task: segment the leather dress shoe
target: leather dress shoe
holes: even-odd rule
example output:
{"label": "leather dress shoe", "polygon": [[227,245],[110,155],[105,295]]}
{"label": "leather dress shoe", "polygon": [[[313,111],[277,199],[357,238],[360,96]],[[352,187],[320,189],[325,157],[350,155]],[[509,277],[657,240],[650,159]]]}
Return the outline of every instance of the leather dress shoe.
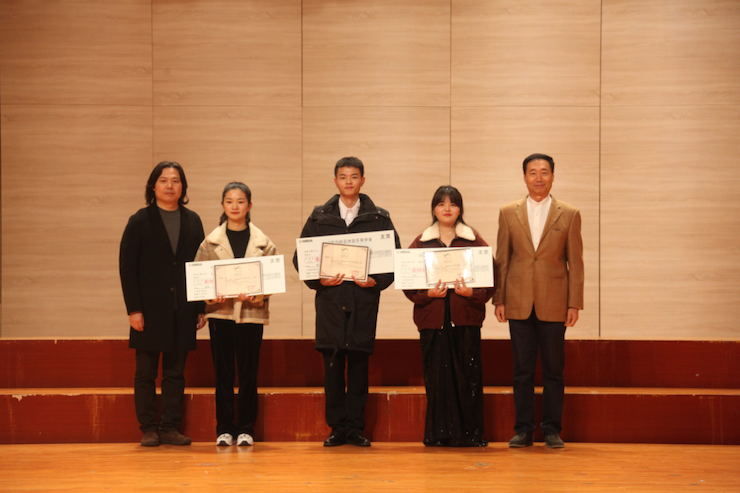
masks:
{"label": "leather dress shoe", "polygon": [[359,433],[355,433],[346,438],[346,442],[352,445],[360,447],[371,447],[371,442],[366,438]]}
{"label": "leather dress shoe", "polygon": [[166,432],[160,432],[160,442],[164,444],[183,446],[191,444],[191,438],[183,435],[176,430],[171,430]]}
{"label": "leather dress shoe", "polygon": [[549,434],[545,436],[545,446],[548,448],[564,448],[564,441],[560,438],[558,433],[552,433],[554,434]]}
{"label": "leather dress shoe", "polygon": [[157,430],[145,431],[141,440],[141,446],[146,447],[155,447],[160,445],[160,440]]}
{"label": "leather dress shoe", "polygon": [[515,435],[509,442],[509,448],[521,448],[533,445],[533,436],[532,432],[523,432]]}
{"label": "leather dress shoe", "polygon": [[343,445],[347,442],[345,438],[340,434],[333,431],[325,441],[323,445],[325,447],[333,447]]}

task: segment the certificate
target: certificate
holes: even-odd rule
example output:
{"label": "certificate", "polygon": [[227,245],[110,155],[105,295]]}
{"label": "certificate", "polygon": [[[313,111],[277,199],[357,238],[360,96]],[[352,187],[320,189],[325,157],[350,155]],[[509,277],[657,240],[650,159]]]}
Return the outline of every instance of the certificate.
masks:
{"label": "certificate", "polygon": [[426,272],[426,282],[428,286],[435,286],[440,280],[443,285],[454,285],[456,280],[464,280],[467,285],[475,281],[475,275],[472,249],[468,248],[450,248],[445,250],[436,250],[424,252],[424,256]]}
{"label": "certificate", "polygon": [[370,257],[368,275],[394,272],[395,235],[393,230],[382,231],[298,238],[296,242],[296,252],[300,281],[320,279],[320,264],[322,247],[322,243],[339,243],[349,245],[357,245],[369,247],[370,251]]}
{"label": "certificate", "polygon": [[[194,301],[211,300],[217,298],[217,280],[216,269],[221,266],[238,265],[256,262],[260,263],[261,275],[260,274],[261,294],[266,295],[286,292],[284,255],[275,255],[271,256],[192,262],[185,262],[187,301]],[[249,292],[237,286],[236,291],[232,291],[232,296],[242,292]],[[230,276],[226,270],[227,282],[235,278]]]}
{"label": "certificate", "polygon": [[320,261],[319,273],[321,278],[331,278],[338,274],[344,274],[344,280],[352,280],[352,277],[360,281],[367,281],[369,266],[370,248],[366,246],[329,243],[323,243]]}
{"label": "certificate", "polygon": [[[394,288],[401,290],[422,290],[431,289],[427,281],[427,273],[425,257],[427,252],[438,251],[448,252],[456,248],[436,249],[397,249],[394,254]],[[473,263],[475,280],[471,282],[466,281],[466,286],[474,288],[485,288],[494,286],[493,252],[490,246],[484,247],[470,247],[474,259]]]}
{"label": "certificate", "polygon": [[250,295],[255,295],[262,294],[262,270],[260,261],[253,261],[234,264],[220,265],[214,265],[216,296],[237,297],[241,292]]}

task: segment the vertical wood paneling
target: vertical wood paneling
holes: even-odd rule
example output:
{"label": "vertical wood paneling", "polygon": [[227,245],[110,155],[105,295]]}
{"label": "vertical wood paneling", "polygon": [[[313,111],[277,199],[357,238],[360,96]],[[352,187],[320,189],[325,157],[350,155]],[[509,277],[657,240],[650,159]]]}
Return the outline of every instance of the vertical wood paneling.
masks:
{"label": "vertical wood paneling", "polygon": [[[303,216],[305,221],[315,205],[323,204],[337,192],[333,179],[334,164],[343,156],[357,156],[365,166],[366,183],[362,190],[379,206],[389,211],[404,248],[431,222],[430,204],[433,193],[439,185],[449,183],[449,110],[445,108],[356,108],[308,108],[304,109],[303,136]],[[392,286],[382,293],[378,329],[378,338],[416,338],[416,330],[412,320],[412,304]],[[304,333],[314,333],[313,292],[304,288]]]}
{"label": "vertical wood paneling", "polygon": [[127,335],[128,325],[118,272],[118,257],[120,238],[130,215],[144,205],[144,187],[151,168],[151,108],[145,107],[3,105],[2,121],[3,297],[3,337],[74,335],[78,336]]}
{"label": "vertical wood paneling", "polygon": [[669,2],[646,2],[639,0],[603,0],[603,48],[602,85],[604,105],[675,105],[740,104],[740,3],[735,0],[673,0]]}
{"label": "vertical wood paneling", "polygon": [[452,106],[595,106],[599,105],[600,23],[600,0],[564,0],[543,2],[535,0],[510,0],[493,2],[485,0],[452,0]]}
{"label": "vertical wood paneling", "polygon": [[301,108],[268,108],[176,107],[155,107],[154,120],[155,163],[162,160],[176,160],[183,166],[189,182],[188,194],[191,200],[188,206],[201,215],[206,235],[218,225],[218,221],[223,210],[220,204],[224,186],[231,181],[242,181],[251,188],[253,206],[251,217],[254,224],[270,237],[286,260],[287,293],[273,295],[271,302],[271,321],[265,332],[266,337],[301,337],[300,291],[301,283],[291,263],[297,237],[301,227]]}
{"label": "vertical wood paneling", "polygon": [[450,0],[381,0],[370,2],[359,0],[303,0],[303,93],[305,106],[450,106]]}
{"label": "vertical wood paneling", "polygon": [[[536,152],[552,155],[555,162],[555,179],[551,193],[555,197],[579,208],[583,219],[582,231],[586,277],[584,309],[576,326],[568,329],[567,338],[596,338],[599,334],[599,203],[599,113],[597,108],[455,108],[452,114],[452,184],[460,188],[464,199],[466,221],[477,229],[490,245],[496,245],[499,207],[527,196],[527,189],[523,179],[522,163],[525,157]],[[490,304],[484,327],[484,336],[508,338],[508,324],[497,323]]]}
{"label": "vertical wood paneling", "polygon": [[301,102],[301,0],[200,0],[184,2],[177,0],[153,0],[154,48],[154,104],[299,106]]}
{"label": "vertical wood paneling", "polygon": [[105,2],[90,0],[38,2],[0,1],[0,101],[4,104],[14,103],[33,104],[85,104],[138,105],[151,104],[152,49],[151,9],[149,0],[121,0]]}
{"label": "vertical wood paneling", "polygon": [[740,329],[735,321],[735,310],[740,299],[740,262],[736,259],[740,234],[740,179],[733,169],[736,158],[740,153],[740,106],[680,107],[645,107],[607,108],[603,109],[602,158],[602,226],[601,243],[602,265],[602,337],[618,339],[740,339]]}

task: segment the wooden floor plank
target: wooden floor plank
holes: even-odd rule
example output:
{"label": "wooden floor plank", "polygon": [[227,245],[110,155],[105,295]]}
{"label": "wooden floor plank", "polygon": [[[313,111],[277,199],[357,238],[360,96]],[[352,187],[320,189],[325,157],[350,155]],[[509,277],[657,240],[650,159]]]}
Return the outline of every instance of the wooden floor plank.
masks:
{"label": "wooden floor plank", "polygon": [[527,449],[508,449],[505,443],[494,443],[485,448],[465,449],[426,448],[419,443],[375,443],[368,449],[345,446],[327,449],[319,443],[268,442],[249,447],[218,447],[210,443],[196,443],[189,447],[162,446],[157,448],[144,448],[134,444],[0,445],[0,491],[26,492],[43,491],[108,492],[173,491],[185,492],[236,491],[262,492],[303,491],[384,491],[406,493],[420,491],[500,491],[589,492],[625,491],[635,492],[740,491],[740,446],[653,445],[582,443],[568,443],[563,450],[548,450],[539,443]]}

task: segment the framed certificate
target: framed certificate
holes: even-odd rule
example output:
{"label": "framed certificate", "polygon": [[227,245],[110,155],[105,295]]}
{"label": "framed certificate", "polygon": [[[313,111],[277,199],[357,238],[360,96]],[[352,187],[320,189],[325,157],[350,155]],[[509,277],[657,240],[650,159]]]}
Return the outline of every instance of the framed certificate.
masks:
{"label": "framed certificate", "polygon": [[442,285],[453,285],[456,280],[463,280],[467,283],[471,283],[475,281],[475,269],[473,261],[473,251],[469,248],[449,248],[444,250],[425,251],[424,256],[426,275],[426,282],[428,286],[435,286],[441,279]]}
{"label": "framed certificate", "polygon": [[246,262],[214,266],[215,282],[216,295],[231,298],[236,297],[241,293],[245,293],[248,295],[257,295],[263,293],[262,278],[262,264],[258,261]]}
{"label": "framed certificate", "polygon": [[330,278],[343,273],[345,280],[352,280],[353,277],[361,281],[366,281],[368,277],[370,253],[370,248],[366,246],[331,243],[323,243],[321,252],[319,272],[321,278]]}

